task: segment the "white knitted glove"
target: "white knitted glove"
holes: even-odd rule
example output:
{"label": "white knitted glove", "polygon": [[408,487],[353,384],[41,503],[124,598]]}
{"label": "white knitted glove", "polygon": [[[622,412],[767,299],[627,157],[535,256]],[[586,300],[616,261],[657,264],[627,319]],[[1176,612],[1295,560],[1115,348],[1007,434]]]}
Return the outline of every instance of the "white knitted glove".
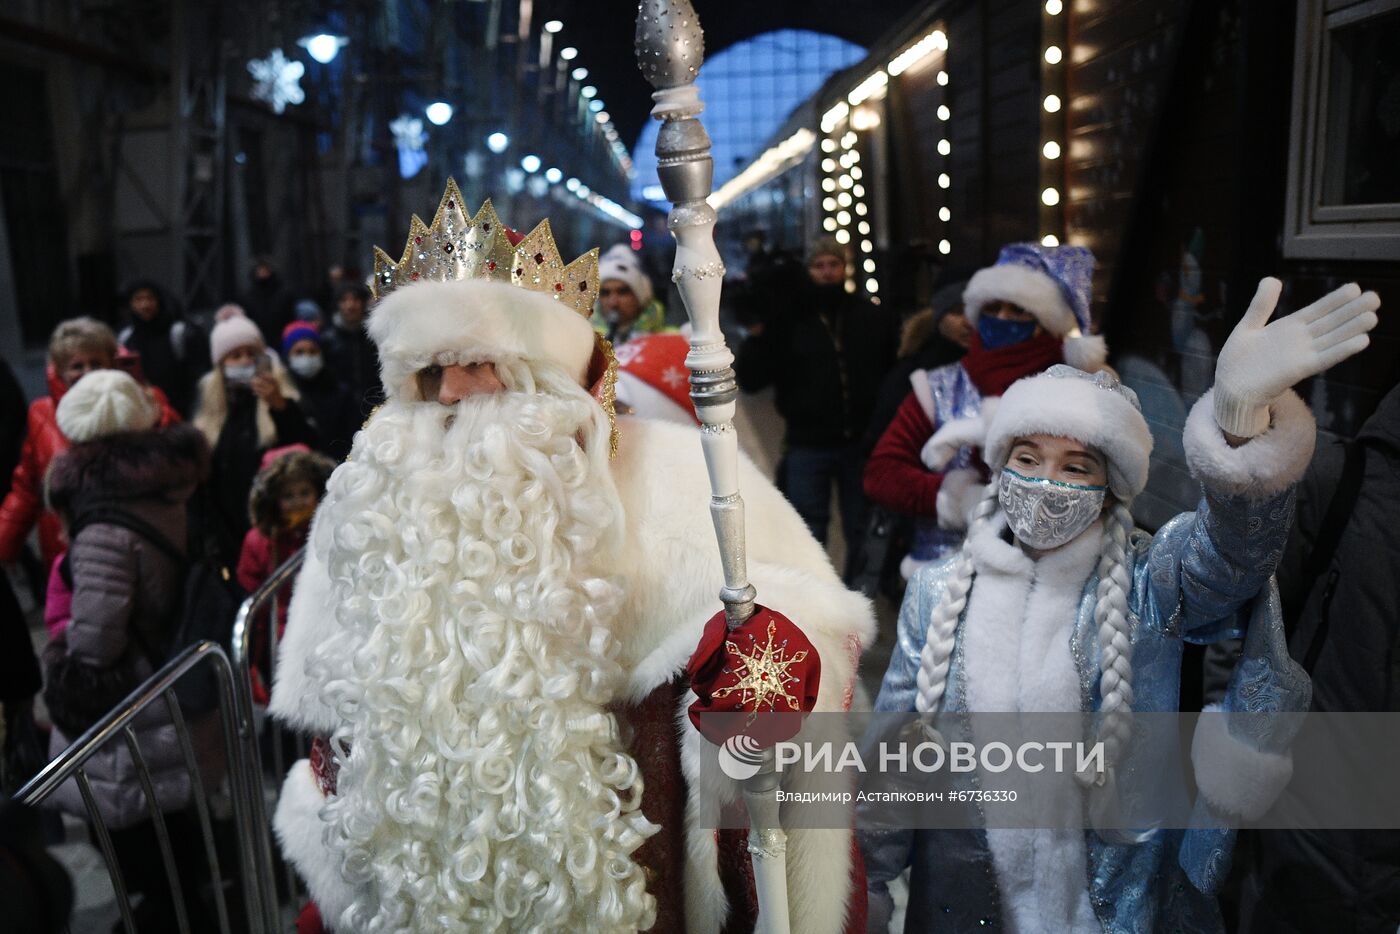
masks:
{"label": "white knitted glove", "polygon": [[1298,382],[1322,372],[1364,349],[1370,343],[1367,334],[1378,322],[1379,297],[1373,292],[1362,292],[1355,283],[1345,285],[1299,311],[1270,323],[1282,286],[1279,279],[1262,278],[1254,299],[1218,355],[1215,378],[1214,412],[1217,425],[1229,435],[1247,438],[1263,433],[1269,426],[1271,401]]}
{"label": "white knitted glove", "polygon": [[980,483],[979,471],[969,468],[950,471],[945,475],[936,497],[935,505],[939,527],[948,530],[961,530],[969,528],[973,513],[985,494],[988,485]]}
{"label": "white knitted glove", "polygon": [[986,424],[981,416],[955,420],[945,423],[930,437],[921,450],[921,460],[931,471],[942,471],[963,446],[982,447],[986,434]]}

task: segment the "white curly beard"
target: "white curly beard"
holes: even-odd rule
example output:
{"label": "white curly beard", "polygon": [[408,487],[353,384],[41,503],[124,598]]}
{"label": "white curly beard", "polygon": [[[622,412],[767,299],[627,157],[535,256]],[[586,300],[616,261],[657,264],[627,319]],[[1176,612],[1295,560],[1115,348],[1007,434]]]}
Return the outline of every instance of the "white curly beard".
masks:
{"label": "white curly beard", "polygon": [[[346,723],[333,739],[350,747],[339,772],[337,792],[323,810],[328,845],[341,856],[341,871],[356,888],[355,902],[332,925],[350,932],[636,930],[651,926],[656,908],[632,854],[655,829],[639,812],[642,785],[637,766],[618,741],[616,721],[604,708],[623,678],[609,626],[622,602],[620,585],[603,577],[622,527],[620,503],[607,466],[608,423],[598,404],[559,370],[497,364],[509,391],[446,406],[391,401],[379,410],[356,439],[351,459],[334,473],[318,527],[333,582],[336,617],[351,644],[349,675],[324,679],[323,697]],[[334,670],[313,657],[309,672]]]}

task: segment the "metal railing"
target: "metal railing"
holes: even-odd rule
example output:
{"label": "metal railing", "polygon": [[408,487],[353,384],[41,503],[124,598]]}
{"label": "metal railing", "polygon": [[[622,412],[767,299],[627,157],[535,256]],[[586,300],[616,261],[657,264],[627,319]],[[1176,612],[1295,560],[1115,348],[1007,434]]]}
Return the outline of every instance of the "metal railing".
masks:
{"label": "metal railing", "polygon": [[[263,672],[269,691],[274,682],[279,642],[279,594],[301,567],[307,550],[303,547],[288,558],[241,605],[235,618],[231,643],[233,662],[239,681],[246,688],[238,694],[246,706],[240,713],[240,734],[247,737],[257,754],[258,740],[252,705],[252,642],[258,617],[266,607],[269,639],[268,668]],[[300,747],[305,745],[305,737],[284,730],[276,720],[269,720],[269,733],[272,773],[278,783],[285,778],[289,764],[285,760],[285,739],[289,736],[295,737]],[[265,818],[259,825],[258,845],[267,855],[267,866],[272,866],[271,826]],[[282,863],[288,899],[302,890],[300,881],[289,863]],[[254,759],[254,767],[261,783],[261,755]]]}
{"label": "metal railing", "polygon": [[215,643],[206,641],[188,646],[75,741],[17,793],[16,800],[39,806],[69,780],[75,781],[114,887],[121,918],[128,931],[137,932],[130,897],[108,825],[94,796],[86,769],[87,762],[107,745],[123,738],[137,773],[157,841],[177,923],[182,934],[192,931],[166,817],[157,801],[150,770],[133,725],[140,715],[163,699],[178,739],[202,836],[204,855],[208,866],[220,933],[232,934],[223,874],[216,845],[208,795],[186,721],[173,686],[201,663],[214,666],[218,684],[218,706],[234,825],[237,833],[238,884],[244,898],[245,930],[252,934],[273,934],[278,926],[258,753],[245,714],[252,709],[248,681],[237,677],[225,651]]}

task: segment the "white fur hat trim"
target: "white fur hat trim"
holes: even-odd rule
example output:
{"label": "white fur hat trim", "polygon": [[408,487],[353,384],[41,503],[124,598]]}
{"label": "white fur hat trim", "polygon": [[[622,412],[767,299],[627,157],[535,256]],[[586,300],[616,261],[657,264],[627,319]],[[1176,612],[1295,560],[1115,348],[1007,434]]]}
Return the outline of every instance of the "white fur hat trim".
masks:
{"label": "white fur hat trim", "polygon": [[388,395],[407,400],[417,399],[416,372],[427,366],[517,359],[552,362],[583,383],[595,345],[594,333],[588,320],[570,307],[548,295],[505,283],[475,279],[449,282],[422,282],[400,287],[373,306],[367,328],[379,349],[383,384]]}

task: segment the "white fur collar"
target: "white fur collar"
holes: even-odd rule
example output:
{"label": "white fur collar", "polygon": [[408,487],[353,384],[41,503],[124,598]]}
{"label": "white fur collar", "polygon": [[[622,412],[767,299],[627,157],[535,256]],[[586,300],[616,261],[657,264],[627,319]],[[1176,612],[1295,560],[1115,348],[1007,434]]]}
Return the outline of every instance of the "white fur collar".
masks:
{"label": "white fur collar", "polygon": [[[1080,710],[1079,673],[1070,647],[1083,588],[1093,570],[1102,542],[1102,522],[1095,522],[1075,540],[1035,560],[1001,537],[1007,527],[1004,514],[998,512],[991,522],[981,524],[968,541],[977,571],[962,632],[967,709],[979,712],[1051,712]],[[990,829],[987,838],[1009,930],[1096,930],[1087,884],[1088,876],[1084,833],[1073,830],[1029,829]],[[1037,799],[1054,814],[1081,805],[1081,793],[1072,775],[1037,778]],[[979,773],[979,780],[987,790],[1016,788],[1015,775]]]}

